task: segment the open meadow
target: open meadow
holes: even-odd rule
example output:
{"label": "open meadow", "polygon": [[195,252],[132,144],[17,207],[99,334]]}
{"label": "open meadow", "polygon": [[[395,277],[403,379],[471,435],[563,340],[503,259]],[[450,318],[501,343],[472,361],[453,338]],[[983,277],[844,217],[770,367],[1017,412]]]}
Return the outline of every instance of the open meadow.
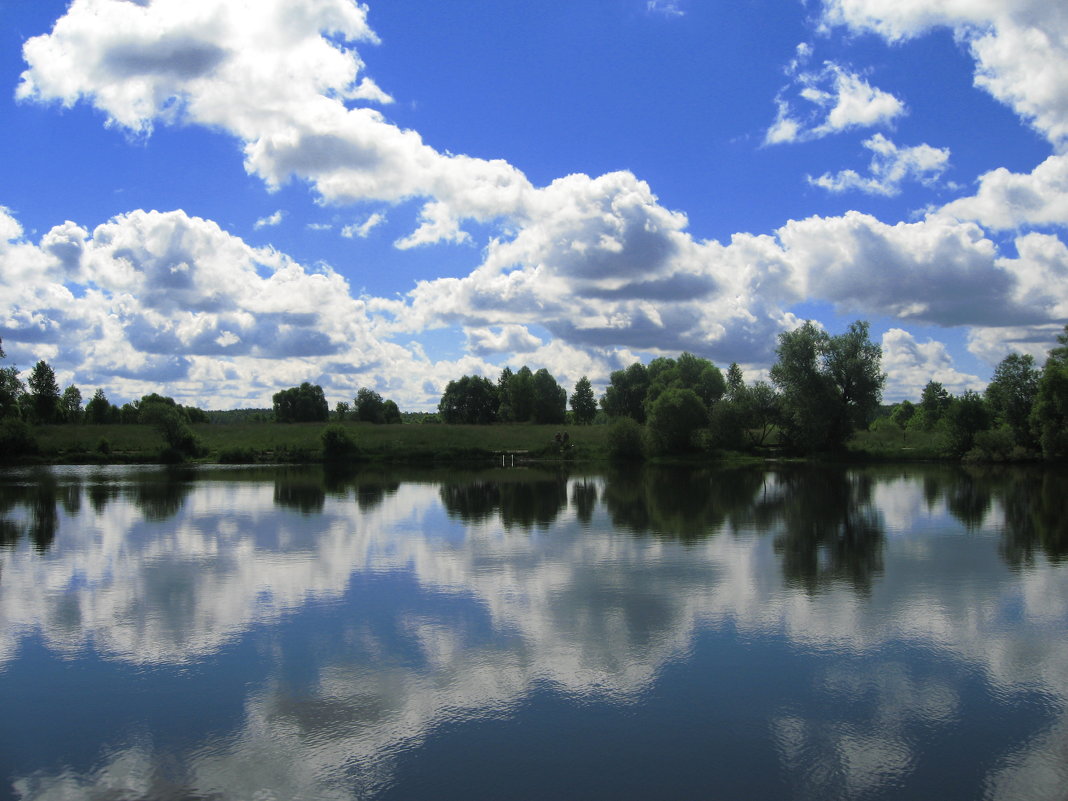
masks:
{"label": "open meadow", "polygon": [[[525,459],[596,458],[605,455],[608,426],[561,426],[528,424],[460,425],[429,424],[419,425],[378,425],[360,422],[283,424],[261,422],[232,424],[197,424],[190,426],[205,450],[196,462],[297,462],[318,461],[322,455],[322,433],[326,428],[340,425],[354,440],[362,457],[371,460],[428,462],[483,461],[499,458],[501,452],[517,453]],[[41,458],[56,462],[156,462],[165,442],[156,428],[146,425],[39,426],[35,431]],[[567,432],[569,446],[562,449],[554,437]]]}

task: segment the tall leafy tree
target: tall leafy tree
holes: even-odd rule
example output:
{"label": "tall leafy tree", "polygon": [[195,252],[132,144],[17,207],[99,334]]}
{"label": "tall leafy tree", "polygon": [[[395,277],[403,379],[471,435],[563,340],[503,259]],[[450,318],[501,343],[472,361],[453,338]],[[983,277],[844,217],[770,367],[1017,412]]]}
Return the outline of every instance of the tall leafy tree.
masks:
{"label": "tall leafy tree", "polygon": [[692,438],[695,431],[708,423],[708,410],[706,405],[694,390],[687,388],[670,387],[659,394],[649,407],[648,420],[648,427],[653,436],[658,450],[669,453],[689,450],[693,447]]}
{"label": "tall leafy tree", "polygon": [[[9,418],[16,418],[20,416],[20,401],[25,392],[25,386],[19,377],[17,369],[13,366],[0,368],[0,419]],[[6,358],[2,345],[2,340],[0,340],[0,359]]]}
{"label": "tall leafy tree", "polygon": [[569,401],[575,422],[579,424],[588,424],[592,422],[597,412],[597,404],[591,383],[585,374],[576,383]]}
{"label": "tall leafy tree", "polygon": [[625,369],[612,372],[610,376],[610,382],[600,402],[603,409],[610,417],[629,417],[640,423],[645,423],[645,402],[650,380],[647,368],[640,362],[635,362]]}
{"label": "tall leafy tree", "polygon": [[976,435],[989,427],[991,420],[990,410],[983,396],[969,389],[960,397],[952,399],[944,416],[946,430],[948,437],[948,450],[953,455],[959,457],[967,453],[975,443]]}
{"label": "tall leafy tree", "polygon": [[321,386],[304,382],[298,387],[293,387],[276,393],[273,397],[273,407],[276,421],[284,423],[295,422],[326,422],[329,416],[329,406]]}
{"label": "tall leafy tree", "polygon": [[833,434],[836,440],[842,443],[856,430],[867,426],[878,409],[886,376],[881,370],[882,347],[870,340],[868,321],[855,321],[843,334],[828,338],[824,366],[834,385],[837,412]]}
{"label": "tall leafy tree", "polygon": [[86,405],[85,414],[89,423],[94,424],[105,424],[111,421],[111,412],[113,407],[108,400],[104,391],[102,388],[98,388],[92,397]]}
{"label": "tall leafy tree", "polygon": [[53,423],[57,418],[59,410],[60,392],[53,368],[41,359],[33,368],[28,381],[31,397],[33,413],[37,421],[41,423]]}
{"label": "tall leafy tree", "polygon": [[927,383],[922,391],[918,411],[913,417],[912,424],[929,431],[942,420],[952,401],[950,394],[940,382],[932,380]]}
{"label": "tall leafy tree", "polygon": [[780,391],[783,433],[795,448],[807,451],[832,450],[841,447],[857,427],[864,424],[877,409],[886,375],[881,372],[881,348],[870,340],[868,323],[855,321],[844,334],[832,337],[809,321],[798,329],[780,334],[777,363],[771,368],[771,378]]}
{"label": "tall leafy tree", "polygon": [[400,424],[402,421],[401,413],[396,403],[392,399],[388,399],[383,402],[383,422],[387,424]]}
{"label": "tall leafy tree", "polygon": [[908,400],[904,400],[900,403],[895,405],[890,415],[890,419],[896,424],[903,428],[909,423],[916,413],[916,406]]}
{"label": "tall leafy tree", "polygon": [[736,400],[745,389],[745,385],[743,372],[737,362],[732,362],[729,366],[726,377],[725,397],[729,400]]}
{"label": "tall leafy tree", "polygon": [[566,418],[567,395],[566,391],[545,368],[541,368],[532,376],[532,406],[530,419],[534,422],[542,424],[557,423],[563,423]]}
{"label": "tall leafy tree", "polygon": [[369,388],[364,387],[359,389],[355,397],[354,406],[357,420],[365,422],[380,423],[385,423],[384,404],[382,396]]}
{"label": "tall leafy tree", "polygon": [[528,421],[533,417],[534,397],[534,387],[533,383],[534,375],[530,368],[524,365],[510,379],[507,386],[508,403],[511,410],[511,420],[518,422]]}
{"label": "tall leafy tree", "polygon": [[443,421],[447,423],[481,424],[495,422],[498,406],[497,386],[489,379],[479,376],[466,376],[449,382],[439,402],[438,409]]}
{"label": "tall leafy tree", "polygon": [[1059,345],[1051,350],[1042,371],[1031,416],[1032,429],[1038,438],[1044,455],[1048,458],[1062,458],[1068,455],[1068,324],[1057,338]]}
{"label": "tall leafy tree", "polygon": [[647,415],[650,406],[662,392],[670,388],[689,389],[695,392],[709,410],[724,395],[726,383],[720,370],[708,360],[684,351],[677,359],[658,357],[648,365],[649,384],[644,401]]}
{"label": "tall leafy tree", "polygon": [[1008,425],[1017,444],[1031,447],[1034,443],[1030,425],[1031,411],[1037,396],[1041,371],[1035,367],[1034,356],[1014,353],[1004,358],[996,367],[991,381],[985,392],[986,400],[997,424]]}
{"label": "tall leafy tree", "polygon": [[76,424],[81,422],[83,416],[81,391],[74,385],[69,385],[64,390],[59,403],[61,419],[67,423]]}
{"label": "tall leafy tree", "polygon": [[515,375],[511,368],[506,366],[502,370],[497,383],[497,394],[499,402],[498,406],[497,419],[503,422],[509,422],[514,421],[514,415],[512,409],[509,391],[511,380]]}
{"label": "tall leafy tree", "polygon": [[743,388],[739,401],[742,411],[742,422],[746,436],[751,444],[758,447],[763,445],[779,420],[780,408],[779,398],[772,386],[763,381],[757,381],[751,386]]}

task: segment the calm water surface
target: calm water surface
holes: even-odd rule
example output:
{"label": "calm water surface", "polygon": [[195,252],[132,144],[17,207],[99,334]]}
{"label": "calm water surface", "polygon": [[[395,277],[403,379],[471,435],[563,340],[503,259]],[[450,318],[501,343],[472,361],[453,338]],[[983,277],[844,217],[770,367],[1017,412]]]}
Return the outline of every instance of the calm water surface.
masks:
{"label": "calm water surface", "polygon": [[1068,479],[1052,471],[786,467],[771,469],[545,472],[523,469],[331,475],[316,469],[61,468],[0,473],[0,798],[33,799],[708,799],[1000,799],[1065,801],[1068,792]]}

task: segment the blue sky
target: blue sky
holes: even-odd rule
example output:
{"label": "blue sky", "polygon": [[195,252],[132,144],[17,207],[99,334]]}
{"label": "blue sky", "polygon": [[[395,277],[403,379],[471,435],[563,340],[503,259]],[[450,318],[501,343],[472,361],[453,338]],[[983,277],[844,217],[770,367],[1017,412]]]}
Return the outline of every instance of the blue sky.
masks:
{"label": "blue sky", "polygon": [[120,402],[156,390],[208,408],[269,405],[273,391],[307,380],[322,384],[332,404],[369,385],[408,409],[433,408],[446,382],[468,372],[495,376],[504,365],[548,367],[568,389],[584,374],[601,388],[610,372],[633,361],[690,350],[725,366],[738,360],[751,380],[767,375],[778,333],[813,318],[833,332],[864,318],[884,348],[888,400],[912,397],[933,377],[955,392],[985,386],[994,365],[1012,350],[1043,355],[1068,319],[1068,8],[1037,0],[826,0],[822,2],[618,0],[526,4],[256,0],[0,0],[0,147],[0,332],[9,362],[26,371],[42,357],[87,397],[99,386]]}

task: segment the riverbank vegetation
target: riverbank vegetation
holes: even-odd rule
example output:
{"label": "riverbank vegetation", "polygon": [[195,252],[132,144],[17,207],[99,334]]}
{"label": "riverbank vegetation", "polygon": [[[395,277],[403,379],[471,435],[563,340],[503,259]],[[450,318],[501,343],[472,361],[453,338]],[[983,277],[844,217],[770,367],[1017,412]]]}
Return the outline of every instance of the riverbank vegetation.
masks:
{"label": "riverbank vegetation", "polygon": [[54,462],[266,462],[353,461],[439,462],[503,459],[630,460],[652,458],[808,457],[897,460],[1025,461],[1068,457],[1068,325],[1041,369],[1030,355],[1010,354],[997,367],[986,391],[952,396],[938,381],[930,381],[917,400],[882,406],[881,348],[870,340],[868,324],[859,320],[835,337],[809,322],[780,336],[770,380],[747,383],[739,364],[731,363],[725,374],[709,360],[687,353],[635,363],[613,373],[599,401],[587,377],[580,378],[570,395],[546,369],[504,369],[495,382],[483,376],[464,376],[447,384],[436,412],[401,412],[396,403],[366,387],[331,410],[322,388],[309,382],[275,393],[272,409],[205,411],[155,393],[118,406],[99,388],[82,408],[80,389],[71,385],[60,391],[51,367],[41,360],[31,371],[27,390],[14,367],[0,368],[0,460]]}

